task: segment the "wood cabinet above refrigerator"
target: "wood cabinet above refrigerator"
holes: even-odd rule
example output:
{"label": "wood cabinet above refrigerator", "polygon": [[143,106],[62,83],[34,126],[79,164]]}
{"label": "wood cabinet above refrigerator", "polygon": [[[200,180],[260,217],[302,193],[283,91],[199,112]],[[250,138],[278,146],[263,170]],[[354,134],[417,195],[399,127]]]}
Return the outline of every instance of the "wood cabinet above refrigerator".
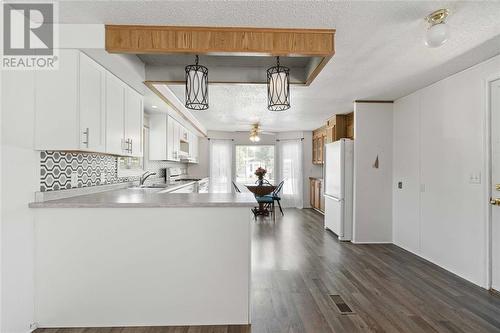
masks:
{"label": "wood cabinet above refrigerator", "polygon": [[312,144],[313,146],[312,163],[315,164],[320,165],[324,164],[324,145],[338,140],[342,138],[347,138],[354,139],[354,116],[353,112],[348,114],[341,114],[335,115],[327,120],[326,125],[313,131],[313,140]]}

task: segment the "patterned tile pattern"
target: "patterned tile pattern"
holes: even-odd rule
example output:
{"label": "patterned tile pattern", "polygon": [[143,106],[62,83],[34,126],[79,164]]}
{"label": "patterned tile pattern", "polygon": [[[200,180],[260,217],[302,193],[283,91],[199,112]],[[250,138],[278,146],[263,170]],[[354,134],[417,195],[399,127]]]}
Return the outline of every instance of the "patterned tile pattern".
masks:
{"label": "patterned tile pattern", "polygon": [[[71,176],[73,172],[77,172],[78,184],[78,188],[108,184],[113,184],[138,180],[138,177],[118,177],[118,158],[115,156],[93,153],[68,152],[54,151],[42,151],[40,154],[40,192],[71,189]],[[177,167],[186,168],[186,165],[173,162],[159,161],[148,161],[148,170],[158,173],[157,175],[148,179],[148,182],[158,182],[165,178],[165,173],[164,168],[173,167]],[[101,182],[101,173],[104,178],[104,182]]]}
{"label": "patterned tile pattern", "polygon": [[71,183],[71,176],[74,171],[78,174],[78,188],[92,186],[101,185],[101,173],[105,179],[104,184],[111,184],[128,181],[128,178],[117,178],[117,158],[113,156],[90,153],[60,152],[58,151],[42,151],[40,154],[41,166],[40,175],[41,173],[40,187],[40,191],[51,191],[72,188]]}

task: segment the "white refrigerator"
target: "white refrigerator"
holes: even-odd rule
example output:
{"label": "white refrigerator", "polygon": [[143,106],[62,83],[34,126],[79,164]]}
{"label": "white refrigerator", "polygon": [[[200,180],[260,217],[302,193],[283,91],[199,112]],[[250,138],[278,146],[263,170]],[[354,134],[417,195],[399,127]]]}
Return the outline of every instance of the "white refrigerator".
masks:
{"label": "white refrigerator", "polygon": [[354,145],[352,140],[348,139],[342,139],[325,145],[324,181],[325,213],[325,227],[335,233],[340,241],[350,241],[352,237],[353,211],[353,155]]}

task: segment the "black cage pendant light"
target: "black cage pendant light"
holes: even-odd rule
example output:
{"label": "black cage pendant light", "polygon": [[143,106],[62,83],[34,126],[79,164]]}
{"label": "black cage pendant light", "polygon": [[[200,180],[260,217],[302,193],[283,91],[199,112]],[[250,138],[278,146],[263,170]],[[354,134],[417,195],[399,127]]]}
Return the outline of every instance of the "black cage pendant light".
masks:
{"label": "black cage pendant light", "polygon": [[268,109],[272,111],[282,111],[286,110],[290,108],[290,84],[289,69],[288,67],[280,66],[279,57],[277,57],[277,65],[272,67],[267,70],[267,81],[268,103]]}
{"label": "black cage pendant light", "polygon": [[186,108],[194,110],[205,110],[209,108],[208,101],[208,71],[207,67],[198,64],[199,58],[196,54],[196,60],[194,65],[189,65],[185,67],[186,78],[185,95],[185,104]]}

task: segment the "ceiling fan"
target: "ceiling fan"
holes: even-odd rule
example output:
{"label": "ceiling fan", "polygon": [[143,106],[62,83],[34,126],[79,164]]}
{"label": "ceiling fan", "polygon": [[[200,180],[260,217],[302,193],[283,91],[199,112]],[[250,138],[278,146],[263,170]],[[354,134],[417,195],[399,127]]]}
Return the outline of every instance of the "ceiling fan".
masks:
{"label": "ceiling fan", "polygon": [[259,134],[270,135],[276,135],[276,133],[269,132],[263,131],[262,130],[259,123],[254,123],[256,124],[253,124],[250,130],[250,135],[249,137],[250,141],[255,142],[259,142],[260,140]]}

